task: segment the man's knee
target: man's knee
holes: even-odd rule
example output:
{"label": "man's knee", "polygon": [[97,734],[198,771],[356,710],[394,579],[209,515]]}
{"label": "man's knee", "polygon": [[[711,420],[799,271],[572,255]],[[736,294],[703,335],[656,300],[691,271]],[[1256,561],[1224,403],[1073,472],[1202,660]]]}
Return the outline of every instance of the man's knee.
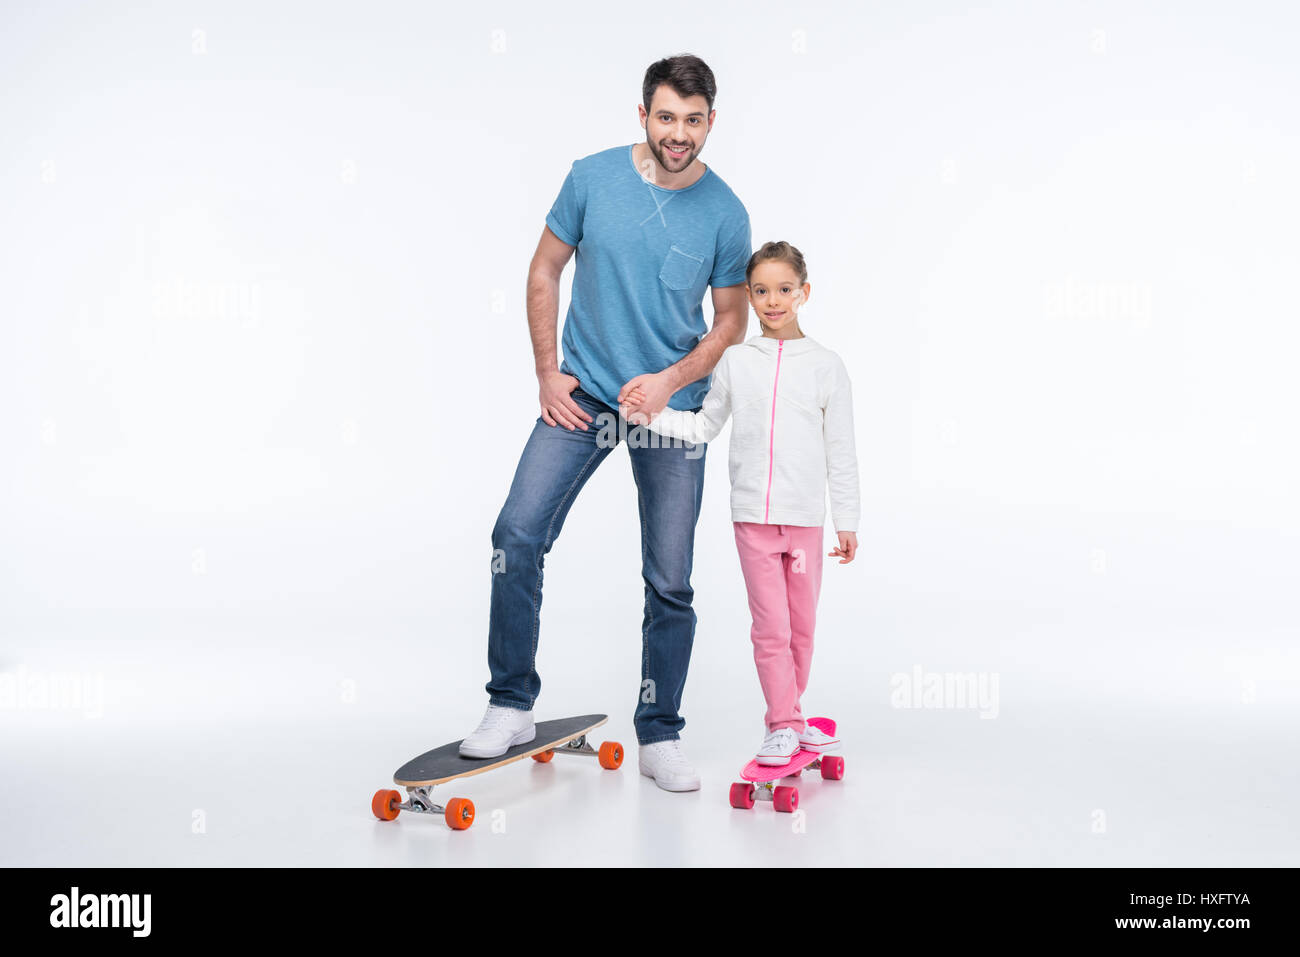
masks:
{"label": "man's knee", "polygon": [[491,538],[494,549],[507,549],[522,546],[534,546],[540,541],[539,524],[534,517],[513,508],[508,504],[500,512],[492,530]]}
{"label": "man's knee", "polygon": [[648,587],[652,589],[660,599],[668,603],[685,607],[691,607],[694,593],[690,581],[689,569],[682,567],[675,569],[656,569],[646,570],[644,574]]}

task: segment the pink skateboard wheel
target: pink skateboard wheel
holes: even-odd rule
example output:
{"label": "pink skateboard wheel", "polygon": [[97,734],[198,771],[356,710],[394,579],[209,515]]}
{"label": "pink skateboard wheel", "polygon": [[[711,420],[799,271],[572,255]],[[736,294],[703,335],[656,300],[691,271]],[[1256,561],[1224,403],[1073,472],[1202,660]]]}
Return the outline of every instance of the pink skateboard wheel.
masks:
{"label": "pink skateboard wheel", "polygon": [[773,796],[775,810],[781,812],[792,812],[798,807],[798,789],[793,787],[779,786],[774,789]]}
{"label": "pink skateboard wheel", "polygon": [[824,780],[841,780],[844,775],[844,761],[843,757],[835,756],[831,756],[821,758],[821,773]]}
{"label": "pink skateboard wheel", "polygon": [[730,793],[729,797],[731,806],[738,809],[752,809],[754,805],[754,786],[749,783],[733,783],[730,788]]}

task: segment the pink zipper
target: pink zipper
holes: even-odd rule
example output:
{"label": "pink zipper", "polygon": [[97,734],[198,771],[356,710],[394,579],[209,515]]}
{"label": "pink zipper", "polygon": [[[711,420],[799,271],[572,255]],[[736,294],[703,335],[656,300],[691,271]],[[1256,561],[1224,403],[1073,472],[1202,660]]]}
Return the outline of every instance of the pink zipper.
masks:
{"label": "pink zipper", "polygon": [[770,506],[770,495],[772,480],[774,460],[774,433],[777,387],[782,348],[785,340],[778,340],[778,347],[776,373],[774,377],[772,408],[769,447],[769,474],[765,504],[765,517],[764,522],[766,525]]}

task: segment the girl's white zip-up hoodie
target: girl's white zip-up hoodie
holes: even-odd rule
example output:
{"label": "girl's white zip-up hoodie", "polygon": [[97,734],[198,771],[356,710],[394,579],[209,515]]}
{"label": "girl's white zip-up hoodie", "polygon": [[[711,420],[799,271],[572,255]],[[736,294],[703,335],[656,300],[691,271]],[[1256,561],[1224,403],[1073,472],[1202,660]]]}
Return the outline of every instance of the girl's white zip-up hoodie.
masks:
{"label": "girl's white zip-up hoodie", "polygon": [[825,521],[828,486],[834,530],[858,531],[859,492],[850,380],[840,357],[808,336],[783,340],[757,335],[724,351],[714,370],[711,385],[699,413],[665,408],[648,426],[658,434],[704,444],[717,437],[728,417],[734,416],[729,455],[732,521],[821,527]]}

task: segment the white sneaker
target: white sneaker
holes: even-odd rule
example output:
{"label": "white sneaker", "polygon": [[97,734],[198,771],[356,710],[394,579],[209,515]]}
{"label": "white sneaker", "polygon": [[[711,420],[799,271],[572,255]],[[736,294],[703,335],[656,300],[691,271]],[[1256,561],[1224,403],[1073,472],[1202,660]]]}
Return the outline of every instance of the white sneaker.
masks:
{"label": "white sneaker", "polygon": [[642,775],[652,777],[660,788],[670,791],[685,791],[698,790],[700,786],[700,776],[682,753],[676,739],[639,746],[639,768]]}
{"label": "white sneaker", "polygon": [[797,736],[801,747],[806,750],[819,753],[839,750],[841,743],[839,738],[828,734],[810,724],[806,724],[805,731]]}
{"label": "white sneaker", "polygon": [[501,756],[513,745],[531,742],[535,736],[535,727],[532,712],[489,704],[483,719],[477,729],[462,741],[459,750],[461,756],[469,758],[489,758]]}
{"label": "white sneaker", "polygon": [[756,761],[759,765],[770,766],[779,766],[787,764],[800,749],[799,736],[790,728],[780,728],[767,734],[756,756]]}

